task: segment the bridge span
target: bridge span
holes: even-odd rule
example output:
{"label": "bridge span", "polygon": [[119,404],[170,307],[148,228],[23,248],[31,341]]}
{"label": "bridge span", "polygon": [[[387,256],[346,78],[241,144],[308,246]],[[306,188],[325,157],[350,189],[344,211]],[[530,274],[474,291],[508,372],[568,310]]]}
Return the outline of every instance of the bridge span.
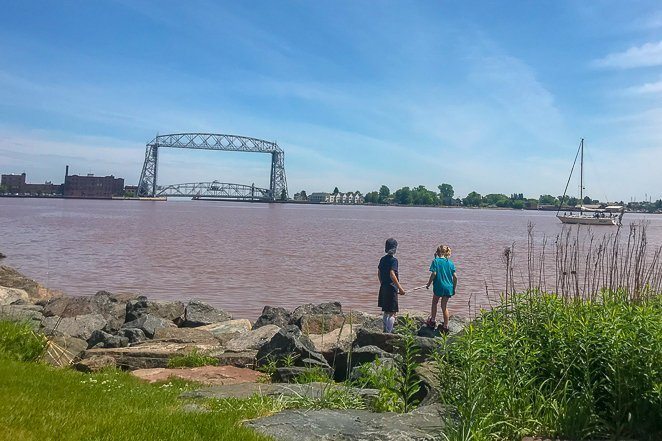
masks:
{"label": "bridge span", "polygon": [[[204,197],[226,199],[275,201],[288,199],[288,192],[284,164],[284,152],[276,143],[254,138],[234,135],[203,133],[181,133],[157,136],[146,145],[145,159],[140,177],[137,192],[137,197]],[[258,188],[251,185],[222,183],[217,181],[159,186],[157,182],[159,148],[196,149],[242,152],[266,153],[271,155],[271,162],[270,185],[269,189]]]}
{"label": "bridge span", "polygon": [[183,197],[201,199],[222,199],[252,201],[271,201],[271,190],[257,187],[253,185],[248,185],[229,183],[223,183],[216,180],[211,182],[187,183],[162,186],[158,186],[154,197]]}

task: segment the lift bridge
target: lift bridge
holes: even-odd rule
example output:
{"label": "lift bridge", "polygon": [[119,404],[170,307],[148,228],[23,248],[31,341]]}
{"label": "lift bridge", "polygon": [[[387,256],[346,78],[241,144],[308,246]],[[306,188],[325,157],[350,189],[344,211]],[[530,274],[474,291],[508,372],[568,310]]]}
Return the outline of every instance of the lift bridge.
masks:
{"label": "lift bridge", "polygon": [[[182,133],[156,136],[153,140],[146,145],[145,159],[138,186],[137,197],[186,197],[200,199],[218,199],[264,201],[286,200],[288,195],[284,164],[284,151],[275,143],[254,138],[231,135],[202,133]],[[266,189],[244,184],[228,183],[217,181],[193,183],[174,184],[162,186],[157,184],[157,172],[159,148],[166,148],[214,150],[225,151],[265,153],[271,154],[271,164],[270,187]]]}

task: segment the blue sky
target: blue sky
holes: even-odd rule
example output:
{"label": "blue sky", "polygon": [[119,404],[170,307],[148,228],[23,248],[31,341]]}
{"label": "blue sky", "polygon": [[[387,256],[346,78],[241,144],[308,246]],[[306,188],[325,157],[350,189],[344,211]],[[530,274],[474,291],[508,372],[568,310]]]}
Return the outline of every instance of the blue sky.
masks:
{"label": "blue sky", "polygon": [[[61,181],[65,163],[76,173],[114,174],[136,184],[142,164],[145,144],[157,134],[198,131],[244,135],[277,141],[286,153],[286,171],[291,194],[298,191],[360,190],[367,193],[385,183],[393,189],[406,185],[433,188],[444,181],[452,184],[460,197],[469,193],[562,193],[580,136],[586,138],[586,192],[597,199],[624,200],[662,197],[662,5],[657,1],[422,1],[249,2],[157,1],[1,1],[0,23],[0,168],[2,172],[27,173],[29,181]],[[159,171],[161,184],[213,180],[268,185],[269,159],[267,155],[169,150],[162,153]]]}

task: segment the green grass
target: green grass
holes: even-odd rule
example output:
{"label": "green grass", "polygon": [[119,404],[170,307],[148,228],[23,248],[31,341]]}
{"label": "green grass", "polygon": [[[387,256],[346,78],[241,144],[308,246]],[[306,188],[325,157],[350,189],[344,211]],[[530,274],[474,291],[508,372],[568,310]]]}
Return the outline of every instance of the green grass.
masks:
{"label": "green grass", "polygon": [[220,407],[209,404],[210,413],[185,412],[181,407],[187,403],[177,397],[187,385],[180,382],[171,382],[155,385],[144,383],[124,372],[112,371],[96,374],[84,374],[69,370],[53,368],[37,363],[29,363],[0,359],[0,425],[3,429],[0,438],[16,440],[144,440],[148,439],[171,440],[267,440],[239,424],[243,420],[268,414],[275,410],[273,403],[265,401],[250,406]]}
{"label": "green grass", "polygon": [[187,354],[171,358],[168,362],[168,368],[193,367],[207,366],[211,365],[213,366],[218,364],[218,359],[204,354],[199,352],[196,347]]}
{"label": "green grass", "polygon": [[552,295],[522,295],[491,311],[483,313],[477,322],[468,327],[464,335],[445,347],[438,355],[442,402],[457,406],[462,416],[462,424],[452,438],[468,440],[508,439],[519,440],[526,435],[541,435],[566,439],[662,439],[662,297],[658,295],[638,302],[629,301],[625,293],[603,293],[598,301],[564,301]]}
{"label": "green grass", "polygon": [[40,358],[44,351],[46,346],[46,338],[42,335],[36,334],[30,324],[3,320],[0,320],[0,354],[9,359],[20,361],[34,361]]}

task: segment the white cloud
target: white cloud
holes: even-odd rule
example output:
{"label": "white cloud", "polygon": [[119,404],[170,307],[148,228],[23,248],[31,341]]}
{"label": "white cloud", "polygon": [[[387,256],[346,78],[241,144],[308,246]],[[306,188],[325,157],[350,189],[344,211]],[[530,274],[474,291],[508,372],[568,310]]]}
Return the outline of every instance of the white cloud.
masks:
{"label": "white cloud", "polygon": [[647,83],[637,86],[635,86],[625,89],[626,94],[639,95],[645,95],[658,94],[662,93],[662,80],[655,82]]}
{"label": "white cloud", "polygon": [[612,68],[625,69],[643,67],[657,66],[662,65],[662,41],[646,43],[640,46],[634,46],[622,52],[617,52],[609,54],[603,58],[592,61],[592,66],[603,68]]}

